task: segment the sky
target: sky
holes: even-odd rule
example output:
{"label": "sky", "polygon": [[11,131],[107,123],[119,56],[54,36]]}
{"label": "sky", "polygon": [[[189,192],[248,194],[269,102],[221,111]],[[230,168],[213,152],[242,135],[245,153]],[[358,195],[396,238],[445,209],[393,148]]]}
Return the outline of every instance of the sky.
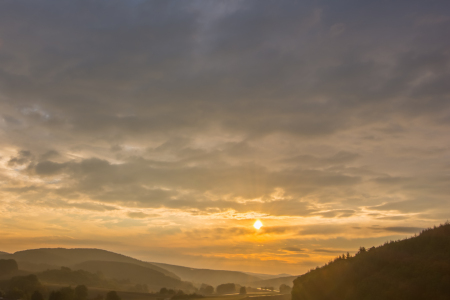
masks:
{"label": "sky", "polygon": [[[101,0],[1,0],[0,9],[0,251],[8,252],[45,247],[82,247],[107,249],[145,260],[193,267],[297,275],[324,264],[340,254],[412,236],[426,228],[446,222],[450,215],[450,1],[395,1],[191,0],[187,1]],[[258,218],[265,225],[258,231],[252,225]]]}

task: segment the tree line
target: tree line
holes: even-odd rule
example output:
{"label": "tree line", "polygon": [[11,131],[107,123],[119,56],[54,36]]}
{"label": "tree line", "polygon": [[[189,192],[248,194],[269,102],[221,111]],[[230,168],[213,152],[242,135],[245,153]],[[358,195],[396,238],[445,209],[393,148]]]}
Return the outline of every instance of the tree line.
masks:
{"label": "tree line", "polygon": [[383,246],[368,248],[360,247],[356,255],[352,256],[348,253],[340,256],[321,267],[310,271],[294,280],[294,286],[292,292],[292,300],[370,300],[374,299],[395,300],[450,299],[450,225],[448,222],[443,225],[422,231],[419,236],[415,236],[408,239],[386,242]]}

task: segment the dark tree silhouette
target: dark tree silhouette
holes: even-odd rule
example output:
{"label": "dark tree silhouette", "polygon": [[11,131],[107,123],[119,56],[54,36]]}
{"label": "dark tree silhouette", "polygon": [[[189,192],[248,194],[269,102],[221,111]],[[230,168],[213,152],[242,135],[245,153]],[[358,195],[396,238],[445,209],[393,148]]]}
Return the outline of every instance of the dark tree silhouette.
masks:
{"label": "dark tree silhouette", "polygon": [[8,275],[16,271],[18,271],[18,265],[16,261],[12,259],[0,259],[0,276],[3,276]]}
{"label": "dark tree silhouette", "polygon": [[245,287],[241,287],[239,293],[240,295],[244,295],[247,294],[246,288]]}
{"label": "dark tree silhouette", "polygon": [[118,295],[116,291],[111,291],[106,294],[106,299],[104,300],[121,300],[121,299]]}
{"label": "dark tree silhouette", "polygon": [[222,284],[218,286],[217,285],[216,292],[219,294],[226,294],[235,293],[236,291],[236,287],[234,283],[225,283],[227,284]]}
{"label": "dark tree silhouette", "polygon": [[285,294],[290,294],[292,290],[293,289],[289,286],[285,284],[281,284],[279,288],[280,293]]}
{"label": "dark tree silhouette", "polygon": [[37,291],[35,291],[31,296],[31,300],[44,300],[44,298],[41,292]]}
{"label": "dark tree silhouette", "polygon": [[64,287],[60,289],[52,292],[50,293],[49,300],[75,300],[75,290],[70,287]]}
{"label": "dark tree silhouette", "polygon": [[343,259],[337,259],[320,268],[316,268],[294,280],[294,287],[292,291],[292,300],[332,300],[339,299],[352,300],[371,299],[397,300],[450,299],[450,224],[446,224],[436,228],[425,230],[418,236],[403,240],[386,242],[383,246],[368,248],[361,247],[353,258],[348,255]]}
{"label": "dark tree silhouette", "polygon": [[199,290],[199,293],[207,295],[214,293],[214,287],[210,285],[204,284],[202,284]]}
{"label": "dark tree silhouette", "polygon": [[27,276],[17,276],[10,279],[7,283],[6,293],[5,298],[12,299],[16,299],[23,298],[30,299],[33,292],[38,291],[42,291],[43,287],[36,276],[32,274]]}
{"label": "dark tree silhouette", "polygon": [[84,285],[78,285],[77,287],[76,285],[74,292],[75,296],[75,300],[86,300],[88,295],[88,290],[86,286]]}

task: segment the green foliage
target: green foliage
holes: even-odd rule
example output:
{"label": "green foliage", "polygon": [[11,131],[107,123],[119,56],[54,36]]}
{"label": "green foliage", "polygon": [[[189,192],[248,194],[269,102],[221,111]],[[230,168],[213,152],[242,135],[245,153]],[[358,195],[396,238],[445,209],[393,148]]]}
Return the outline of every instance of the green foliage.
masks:
{"label": "green foliage", "polygon": [[41,292],[37,291],[35,291],[31,296],[31,300],[44,300],[44,298]]}
{"label": "green foliage", "polygon": [[116,291],[111,291],[106,294],[106,299],[104,300],[121,300],[121,299],[118,295]]}
{"label": "green foliage", "polygon": [[75,300],[75,294],[74,290],[70,287],[65,287],[58,290],[50,292],[49,300]]}
{"label": "green foliage", "polygon": [[[195,289],[190,283],[182,282],[181,280],[167,276],[161,272],[142,266],[124,262],[102,261],[86,261],[75,266],[78,268],[90,272],[94,272],[101,271],[104,276],[108,278],[115,278],[123,284],[128,284],[133,283],[133,287],[136,284],[147,284],[148,289],[156,290],[162,287],[177,289],[182,289],[188,291],[194,291]],[[117,291],[118,287],[111,287]]]}
{"label": "green foliage", "polygon": [[2,276],[9,275],[14,272],[18,271],[18,266],[17,262],[13,259],[0,259],[0,277]]}
{"label": "green foliage", "polygon": [[293,289],[289,286],[285,284],[281,284],[279,288],[280,293],[285,294],[290,294],[292,290]]}
{"label": "green foliage", "polygon": [[2,287],[5,291],[5,298],[12,299],[31,299],[31,295],[36,291],[43,292],[44,288],[41,284],[38,279],[35,275],[29,275],[25,276],[17,276],[10,279],[2,283]]}
{"label": "green foliage", "polygon": [[246,295],[247,293],[247,291],[245,287],[241,287],[239,293],[241,295]]}
{"label": "green foliage", "polygon": [[233,283],[225,283],[227,284],[222,284],[217,286],[216,288],[216,292],[219,294],[226,294],[235,293],[236,291],[236,285]]}
{"label": "green foliage", "polygon": [[394,300],[437,299],[450,299],[450,224],[445,224],[437,228],[425,230],[419,236],[395,242],[391,241],[377,248],[373,247],[367,250],[362,246],[354,257],[347,256],[338,258],[324,266],[310,271],[294,280],[294,287],[292,291],[292,300],[370,300],[375,299]]}
{"label": "green foliage", "polygon": [[205,298],[203,297],[205,296],[194,293],[190,294],[185,294],[184,292],[180,291],[179,291],[170,299],[174,300],[183,299],[190,299]]}
{"label": "green foliage", "polygon": [[107,288],[115,288],[116,284],[110,280],[104,279],[100,274],[96,274],[83,270],[78,270],[74,271],[69,268],[65,267],[61,267],[61,269],[48,270],[37,274],[38,278],[42,281],[48,283],[70,285],[91,286]]}
{"label": "green foliage", "polygon": [[204,284],[202,284],[199,290],[199,293],[206,295],[209,295],[214,293],[214,287],[210,285]]}
{"label": "green foliage", "polygon": [[84,285],[79,285],[75,287],[74,292],[75,300],[86,300],[88,295],[88,290],[86,286]]}

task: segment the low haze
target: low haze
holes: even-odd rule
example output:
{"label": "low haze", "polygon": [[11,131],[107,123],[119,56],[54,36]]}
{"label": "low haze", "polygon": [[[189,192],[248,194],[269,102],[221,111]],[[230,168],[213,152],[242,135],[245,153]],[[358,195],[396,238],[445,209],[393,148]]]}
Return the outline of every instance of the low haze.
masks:
{"label": "low haze", "polygon": [[[342,254],[412,236],[424,229],[448,221],[450,214],[450,1],[288,1],[244,0],[163,1],[1,0],[0,13],[0,251],[10,252],[44,247],[101,248],[148,261],[202,268],[299,275]],[[254,225],[258,219],[263,223],[259,230]]]}

